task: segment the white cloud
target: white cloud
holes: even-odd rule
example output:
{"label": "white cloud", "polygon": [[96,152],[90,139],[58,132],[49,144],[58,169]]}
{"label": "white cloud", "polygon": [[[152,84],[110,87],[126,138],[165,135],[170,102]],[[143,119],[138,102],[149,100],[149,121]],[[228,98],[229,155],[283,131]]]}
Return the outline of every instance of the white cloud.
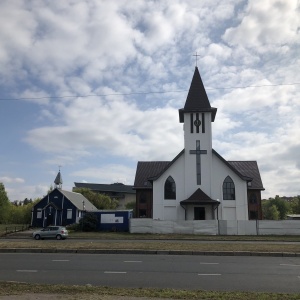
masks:
{"label": "white cloud", "polygon": [[[228,43],[235,45],[239,44],[250,47],[255,47],[259,51],[263,51],[264,47],[270,45],[279,46],[289,43],[299,43],[299,31],[298,29],[300,24],[299,13],[299,5],[297,0],[270,0],[260,1],[250,0],[245,10],[240,17],[241,21],[238,26],[227,29],[223,37]],[[272,50],[272,47],[267,49]]]}
{"label": "white cloud", "polygon": [[[298,171],[300,164],[297,154],[299,137],[299,85],[230,89],[210,89],[300,82],[299,64],[299,8],[296,0],[277,1],[265,0],[259,2],[236,0],[220,1],[173,0],[165,1],[104,1],[100,0],[31,2],[2,0],[0,18],[2,22],[0,29],[0,83],[2,98],[62,96],[64,97],[31,100],[16,120],[8,125],[6,118],[11,104],[1,103],[2,128],[7,128],[8,143],[14,141],[9,152],[2,154],[2,168],[9,161],[16,165],[28,155],[31,162],[41,166],[39,171],[49,175],[48,168],[59,165],[65,166],[66,188],[72,188],[73,177],[77,171],[79,180],[116,181],[120,178],[126,178],[127,183],[132,183],[134,172],[128,165],[141,160],[171,160],[183,147],[183,136],[182,125],[178,121],[177,109],[182,108],[188,91],[181,93],[133,94],[129,93],[187,90],[193,73],[195,51],[199,54],[198,66],[212,105],[219,108],[213,128],[214,148],[228,159],[257,159],[261,167],[264,184],[270,196],[290,188],[290,193],[296,193]],[[43,188],[36,190],[27,177],[21,190],[16,188],[21,182],[12,181],[8,183],[9,193],[22,199],[38,192],[43,193]],[[44,182],[52,182],[54,178],[33,178],[32,172],[28,178],[36,181],[37,186],[45,187]],[[7,164],[1,175],[8,178],[19,178],[8,175],[12,164]],[[126,93],[122,96],[109,96],[79,97],[78,95],[104,95]],[[32,153],[23,145],[24,139],[31,148]],[[91,177],[99,172],[110,176]],[[17,115],[18,101],[13,112]],[[23,128],[31,128],[27,133]],[[20,193],[27,193],[23,198]]]}
{"label": "white cloud", "polygon": [[[110,98],[110,101],[105,101],[89,99],[79,99],[71,103],[67,106],[60,105],[60,111],[65,124],[58,126],[52,126],[37,128],[30,131],[26,139],[31,145],[44,152],[62,155],[72,151],[72,157],[69,156],[65,161],[74,159],[78,160],[81,156],[85,156],[93,149],[103,150],[106,154],[127,157],[133,159],[170,159],[170,148],[173,149],[174,155],[182,149],[183,146],[181,125],[177,122],[178,114],[177,110],[170,108],[160,108],[143,111],[138,109],[135,105],[129,104],[122,100]],[[49,137],[55,137],[55,139],[49,139]]]}
{"label": "white cloud", "polygon": [[5,183],[23,183],[26,181],[22,178],[17,178],[19,177],[12,178],[14,177],[9,177],[3,176],[5,177],[0,177],[0,182]]}
{"label": "white cloud", "polygon": [[38,185],[25,185],[17,187],[9,185],[10,186],[5,186],[6,191],[9,196],[9,200],[12,202],[16,200],[23,200],[26,198],[32,199],[41,198],[46,195],[48,190],[49,190],[49,186],[37,184]]}

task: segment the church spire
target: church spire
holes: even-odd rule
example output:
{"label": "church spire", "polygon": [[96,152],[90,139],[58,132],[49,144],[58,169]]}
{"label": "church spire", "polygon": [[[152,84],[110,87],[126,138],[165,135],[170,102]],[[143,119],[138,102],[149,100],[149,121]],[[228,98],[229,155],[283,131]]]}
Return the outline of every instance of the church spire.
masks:
{"label": "church spire", "polygon": [[214,121],[217,109],[211,107],[210,103],[205,90],[199,71],[197,66],[196,66],[192,81],[190,87],[184,108],[179,110],[179,113],[180,123],[184,123],[184,113],[189,112],[212,112],[212,121]]}
{"label": "church spire", "polygon": [[61,173],[59,168],[59,171],[54,181],[55,185],[55,187],[61,189],[62,187],[62,182],[63,184]]}

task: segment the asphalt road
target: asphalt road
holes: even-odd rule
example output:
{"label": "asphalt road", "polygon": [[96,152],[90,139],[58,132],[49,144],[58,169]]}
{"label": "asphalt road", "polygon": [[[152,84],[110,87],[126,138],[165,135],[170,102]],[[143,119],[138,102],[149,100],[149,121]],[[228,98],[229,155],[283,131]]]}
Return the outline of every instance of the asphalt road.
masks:
{"label": "asphalt road", "polygon": [[100,286],[127,287],[146,287],[188,289],[198,289],[222,291],[252,291],[300,293],[300,257],[250,257],[216,256],[163,255],[119,255],[110,254],[106,255],[86,254],[42,254],[6,253],[0,255],[0,281],[15,281],[33,283],[80,285],[90,284]]}

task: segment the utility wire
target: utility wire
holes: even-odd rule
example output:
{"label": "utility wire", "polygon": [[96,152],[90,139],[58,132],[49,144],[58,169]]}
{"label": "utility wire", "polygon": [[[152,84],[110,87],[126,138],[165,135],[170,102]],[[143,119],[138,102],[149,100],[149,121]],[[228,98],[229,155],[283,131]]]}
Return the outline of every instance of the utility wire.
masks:
{"label": "utility wire", "polygon": [[[97,97],[118,96],[139,95],[157,94],[174,93],[178,93],[187,92],[187,90],[179,90],[175,91],[169,91],[147,92],[142,92],[122,93],[100,94],[77,95],[58,96],[54,96],[32,97],[10,98],[0,98],[0,101],[11,101],[32,100],[53,99],[72,98],[76,98]],[[285,86],[289,86],[300,85],[300,83],[288,83],[286,84],[277,84],[255,85],[244,86],[230,87],[223,87],[209,88],[205,88],[205,90],[211,90],[240,89],[253,88],[268,87]]]}

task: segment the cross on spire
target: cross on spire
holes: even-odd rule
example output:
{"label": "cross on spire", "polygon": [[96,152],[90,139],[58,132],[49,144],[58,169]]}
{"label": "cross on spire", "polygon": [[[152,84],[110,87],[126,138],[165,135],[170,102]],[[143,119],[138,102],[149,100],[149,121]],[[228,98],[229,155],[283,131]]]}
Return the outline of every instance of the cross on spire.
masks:
{"label": "cross on spire", "polygon": [[194,54],[192,55],[196,57],[196,66],[197,68],[198,57],[199,57],[201,56],[197,54],[197,51],[196,54]]}

